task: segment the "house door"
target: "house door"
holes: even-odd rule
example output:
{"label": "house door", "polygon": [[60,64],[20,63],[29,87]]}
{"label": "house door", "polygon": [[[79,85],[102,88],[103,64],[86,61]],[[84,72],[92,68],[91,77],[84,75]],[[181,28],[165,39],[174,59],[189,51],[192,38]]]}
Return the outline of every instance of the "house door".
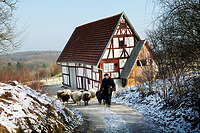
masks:
{"label": "house door", "polygon": [[70,70],[70,77],[71,87],[74,89],[76,89],[76,75],[75,68],[71,67],[73,68],[69,68]]}

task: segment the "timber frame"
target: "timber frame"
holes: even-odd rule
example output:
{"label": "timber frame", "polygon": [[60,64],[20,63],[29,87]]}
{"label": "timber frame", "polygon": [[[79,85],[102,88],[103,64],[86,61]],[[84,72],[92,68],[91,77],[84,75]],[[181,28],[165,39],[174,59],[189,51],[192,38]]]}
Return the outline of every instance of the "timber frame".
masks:
{"label": "timber frame", "polygon": [[[139,84],[134,80],[134,76],[138,75],[142,76],[140,73],[136,74],[136,70],[143,71],[143,68],[152,68],[153,66],[151,62],[151,67],[144,66],[144,62],[150,59],[153,59],[153,53],[146,41],[141,40],[139,36],[131,24],[129,20],[124,12],[107,18],[102,19],[92,22],[76,27],[76,28],[64,49],[60,55],[57,61],[62,66],[63,84],[69,87],[76,89],[83,89],[87,90],[92,89],[99,89],[103,78],[103,74],[108,73],[114,80],[118,89],[119,88],[128,85],[130,86]],[[138,67],[137,64],[142,64]]]}
{"label": "timber frame", "polygon": [[[86,65],[78,63],[62,63],[62,68],[63,84],[68,87],[76,87],[78,89],[84,89],[88,90],[90,88],[99,88],[100,86],[100,78],[102,78],[101,75],[101,70],[95,67],[90,65]],[[73,71],[74,69],[75,74],[75,80],[76,85],[72,86],[71,83],[73,79],[71,78],[69,78],[74,76],[73,73],[69,71]],[[63,70],[66,69],[67,71]]]}

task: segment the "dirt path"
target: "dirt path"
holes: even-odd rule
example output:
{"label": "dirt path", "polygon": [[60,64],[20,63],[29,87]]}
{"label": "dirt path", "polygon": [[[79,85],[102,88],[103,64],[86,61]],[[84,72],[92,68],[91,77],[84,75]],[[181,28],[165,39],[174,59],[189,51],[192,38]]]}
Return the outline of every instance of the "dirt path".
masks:
{"label": "dirt path", "polygon": [[155,125],[151,124],[144,120],[142,113],[136,111],[136,109],[122,105],[118,105],[114,103],[111,104],[113,105],[109,108],[105,106],[101,105],[99,105],[93,98],[93,102],[88,105],[90,106],[84,106],[82,102],[82,105],[71,104],[71,103],[67,105],[68,108],[75,109],[79,111],[83,116],[84,120],[84,122],[83,126],[79,127],[75,132],[84,132],[101,133],[105,132],[106,133],[134,133],[153,133],[158,132],[156,129]]}
{"label": "dirt path", "polygon": [[[88,106],[84,106],[83,101],[81,105],[77,105],[73,103],[71,99],[70,98],[69,104],[65,106],[71,109],[75,109],[81,113],[83,117],[84,121],[83,125],[77,128],[74,132],[77,133],[77,132],[84,133],[154,133],[158,132],[156,126],[150,122],[146,121],[143,115],[135,109],[124,105],[118,105],[114,103],[113,102],[110,108],[109,108],[103,105],[99,105],[96,99],[93,99],[90,101]],[[57,90],[63,89],[60,84],[56,86],[51,86],[44,89],[44,92],[49,96],[56,98],[56,94]]]}

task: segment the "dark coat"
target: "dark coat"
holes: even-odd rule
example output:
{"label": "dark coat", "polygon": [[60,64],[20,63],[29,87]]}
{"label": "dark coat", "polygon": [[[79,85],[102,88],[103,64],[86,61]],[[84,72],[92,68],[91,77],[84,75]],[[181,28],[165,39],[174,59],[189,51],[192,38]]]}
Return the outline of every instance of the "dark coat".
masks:
{"label": "dark coat", "polygon": [[104,78],[102,82],[101,91],[103,91],[104,94],[108,94],[109,93],[109,89],[112,88],[111,92],[112,94],[112,91],[116,91],[116,87],[114,82],[112,78],[109,77],[108,79]]}

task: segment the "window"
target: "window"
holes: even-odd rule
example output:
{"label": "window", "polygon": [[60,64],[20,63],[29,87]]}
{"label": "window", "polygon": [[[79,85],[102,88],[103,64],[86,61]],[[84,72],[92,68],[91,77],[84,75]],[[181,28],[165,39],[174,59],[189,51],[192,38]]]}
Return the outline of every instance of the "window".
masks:
{"label": "window", "polygon": [[114,63],[109,63],[109,71],[112,72],[114,71]]}
{"label": "window", "polygon": [[124,41],[119,41],[119,47],[123,47],[124,43]]}
{"label": "window", "polygon": [[104,63],[104,72],[113,72],[114,70],[114,63]]}
{"label": "window", "polygon": [[125,23],[123,23],[122,26],[122,28],[125,28]]}
{"label": "window", "polygon": [[146,66],[147,64],[147,60],[141,60],[141,62],[142,66]]}
{"label": "window", "polygon": [[137,66],[149,66],[151,61],[152,60],[137,60]]}
{"label": "window", "polygon": [[111,73],[111,77],[114,78],[118,78],[119,77],[119,73],[117,72],[113,72],[115,73]]}
{"label": "window", "polygon": [[137,66],[141,66],[140,62],[141,61],[137,60]]}
{"label": "window", "polygon": [[88,78],[88,84],[90,84],[90,80]]}
{"label": "window", "polygon": [[128,59],[120,59],[119,62],[119,67],[122,68],[123,68],[127,60]]}

